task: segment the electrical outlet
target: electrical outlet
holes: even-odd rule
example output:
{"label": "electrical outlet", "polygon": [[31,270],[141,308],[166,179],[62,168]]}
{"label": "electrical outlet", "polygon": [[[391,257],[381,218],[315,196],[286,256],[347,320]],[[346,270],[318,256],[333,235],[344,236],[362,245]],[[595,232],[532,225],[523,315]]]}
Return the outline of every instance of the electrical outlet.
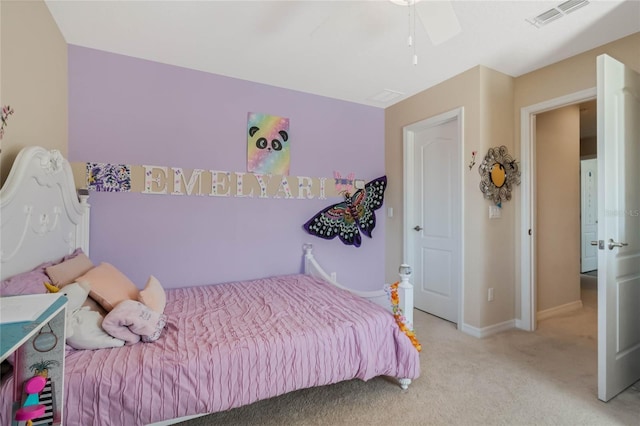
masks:
{"label": "electrical outlet", "polygon": [[494,290],[493,288],[489,288],[488,291],[488,301],[490,302],[494,300]]}

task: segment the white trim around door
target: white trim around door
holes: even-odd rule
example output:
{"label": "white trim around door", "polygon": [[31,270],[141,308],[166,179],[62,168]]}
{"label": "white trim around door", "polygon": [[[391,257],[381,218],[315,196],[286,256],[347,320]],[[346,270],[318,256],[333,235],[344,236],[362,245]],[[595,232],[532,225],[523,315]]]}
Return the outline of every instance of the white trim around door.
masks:
{"label": "white trim around door", "polygon": [[457,328],[464,331],[464,245],[464,189],[465,167],[463,163],[464,141],[464,108],[461,107],[403,127],[403,185],[404,189],[403,204],[404,212],[403,223],[403,262],[413,266],[415,260],[410,244],[410,232],[415,232],[410,226],[413,222],[414,203],[412,197],[407,195],[414,192],[415,171],[413,166],[415,135],[420,131],[443,124],[452,120],[457,120],[460,149],[460,183],[459,187],[460,201],[460,240],[460,277],[458,291],[458,313]]}

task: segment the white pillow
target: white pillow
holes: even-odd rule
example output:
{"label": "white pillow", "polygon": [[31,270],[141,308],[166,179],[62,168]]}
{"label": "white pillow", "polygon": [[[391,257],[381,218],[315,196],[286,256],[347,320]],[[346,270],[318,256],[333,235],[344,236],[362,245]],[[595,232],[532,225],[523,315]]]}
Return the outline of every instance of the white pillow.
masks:
{"label": "white pillow", "polygon": [[120,339],[114,338],[103,330],[102,325],[103,317],[97,312],[89,310],[87,307],[83,307],[72,316],[66,327],[72,327],[74,334],[66,339],[66,343],[70,346],[76,349],[89,350],[124,346],[125,342]]}

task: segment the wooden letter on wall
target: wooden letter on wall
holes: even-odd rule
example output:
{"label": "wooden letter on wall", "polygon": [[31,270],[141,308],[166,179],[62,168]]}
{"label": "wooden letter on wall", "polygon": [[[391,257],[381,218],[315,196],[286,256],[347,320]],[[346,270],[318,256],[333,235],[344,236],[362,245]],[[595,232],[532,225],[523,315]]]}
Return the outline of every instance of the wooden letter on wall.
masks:
{"label": "wooden letter on wall", "polygon": [[168,169],[167,167],[163,167],[147,165],[143,165],[145,173],[145,187],[143,193],[152,194],[167,194],[167,175]]}

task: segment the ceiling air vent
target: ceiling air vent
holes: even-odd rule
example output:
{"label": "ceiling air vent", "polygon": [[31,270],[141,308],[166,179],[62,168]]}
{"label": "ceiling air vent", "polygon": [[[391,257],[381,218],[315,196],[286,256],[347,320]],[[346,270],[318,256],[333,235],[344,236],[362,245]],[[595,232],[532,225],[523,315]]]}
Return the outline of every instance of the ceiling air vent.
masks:
{"label": "ceiling air vent", "polygon": [[399,97],[403,95],[404,93],[387,89],[384,89],[384,90],[377,94],[371,97],[370,96],[370,100],[377,102],[384,103],[386,103]]}
{"label": "ceiling air vent", "polygon": [[557,8],[561,11],[566,14],[570,13],[590,3],[586,0],[569,0],[557,6]]}
{"label": "ceiling air vent", "polygon": [[569,0],[560,4],[554,8],[550,9],[531,19],[526,19],[527,22],[539,28],[547,24],[588,4],[590,2],[586,0]]}
{"label": "ceiling air vent", "polygon": [[544,25],[561,17],[562,13],[555,8],[547,11],[539,15],[534,18],[535,24],[536,26],[540,26]]}

